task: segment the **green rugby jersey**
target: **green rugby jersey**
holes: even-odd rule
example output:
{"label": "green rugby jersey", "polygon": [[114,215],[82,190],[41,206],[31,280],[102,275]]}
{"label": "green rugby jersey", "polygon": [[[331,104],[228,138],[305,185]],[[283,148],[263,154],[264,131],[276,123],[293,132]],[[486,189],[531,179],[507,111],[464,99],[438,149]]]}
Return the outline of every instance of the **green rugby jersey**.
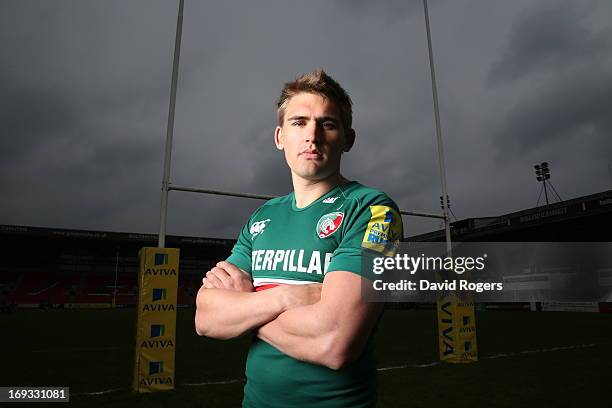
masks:
{"label": "green rugby jersey", "polygon": [[[350,182],[333,189],[306,207],[296,208],[294,193],[268,201],[255,211],[241,231],[238,240],[227,261],[250,273],[255,287],[277,284],[295,284],[322,283],[325,275],[334,271],[349,271],[370,279],[371,271],[362,271],[361,261],[363,248],[389,255],[394,252],[402,235],[402,220],[396,205],[386,194],[354,182]],[[260,339],[254,338],[246,363],[246,378],[243,406],[250,407],[365,407],[374,406],[376,399],[376,365],[372,332],[361,358],[339,370],[333,370],[326,367],[297,360],[287,355]]]}

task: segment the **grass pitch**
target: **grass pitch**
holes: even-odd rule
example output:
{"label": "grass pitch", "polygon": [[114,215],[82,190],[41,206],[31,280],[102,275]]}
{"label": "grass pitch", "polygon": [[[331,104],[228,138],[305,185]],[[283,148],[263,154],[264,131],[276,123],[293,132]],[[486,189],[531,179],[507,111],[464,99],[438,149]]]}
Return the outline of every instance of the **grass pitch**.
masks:
{"label": "grass pitch", "polygon": [[[377,334],[377,352],[380,368],[390,368],[379,372],[379,407],[437,407],[446,405],[455,407],[507,407],[526,406],[549,407],[609,407],[609,397],[604,397],[604,384],[612,384],[612,314],[595,313],[490,311],[477,313],[478,342],[480,362],[472,364],[429,364],[438,361],[435,310],[408,311],[387,310]],[[59,406],[90,407],[239,407],[242,397],[244,363],[250,339],[245,337],[229,341],[219,341],[198,337],[193,330],[194,309],[179,309],[177,318],[176,390],[151,394],[130,393],[134,356],[136,309],[75,310],[17,310],[11,314],[0,316],[3,368],[0,372],[0,386],[70,386],[71,403]],[[37,407],[59,405],[38,403]],[[102,394],[88,393],[110,391]]]}

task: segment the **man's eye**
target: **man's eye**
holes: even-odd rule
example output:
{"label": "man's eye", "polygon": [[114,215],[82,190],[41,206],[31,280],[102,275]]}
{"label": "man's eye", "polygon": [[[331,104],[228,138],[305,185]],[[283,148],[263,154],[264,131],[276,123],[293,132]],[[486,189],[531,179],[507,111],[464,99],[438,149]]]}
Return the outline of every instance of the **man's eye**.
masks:
{"label": "man's eye", "polygon": [[298,126],[300,127],[305,125],[305,121],[296,121],[292,123],[292,126]]}
{"label": "man's eye", "polygon": [[324,128],[330,130],[336,129],[336,125],[332,122],[325,122],[323,125]]}

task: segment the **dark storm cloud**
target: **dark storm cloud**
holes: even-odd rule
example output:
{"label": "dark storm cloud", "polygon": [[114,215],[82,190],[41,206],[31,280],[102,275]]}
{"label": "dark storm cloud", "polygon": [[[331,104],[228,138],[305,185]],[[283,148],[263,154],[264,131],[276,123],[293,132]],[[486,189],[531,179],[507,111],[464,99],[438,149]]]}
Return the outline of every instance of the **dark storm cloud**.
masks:
{"label": "dark storm cloud", "polygon": [[374,2],[366,0],[341,0],[340,2],[348,10],[354,13],[369,17],[383,17],[388,24],[393,24],[398,22],[415,13],[423,12],[423,4],[421,0],[408,1],[400,0],[383,0]]}
{"label": "dark storm cloud", "polygon": [[517,151],[522,154],[547,144],[580,143],[589,143],[593,151],[593,156],[609,154],[612,149],[612,116],[609,111],[612,104],[612,64],[607,67],[592,67],[565,75],[548,82],[536,95],[526,97],[518,103],[516,108],[510,112],[495,134],[500,156],[509,157],[510,149]]}
{"label": "dark storm cloud", "polygon": [[489,74],[489,84],[495,83],[497,88],[510,86],[507,80],[518,80],[532,85],[530,90],[517,96],[514,105],[495,124],[494,139],[499,149],[498,155],[507,158],[512,157],[513,151],[522,154],[549,146],[564,146],[569,151],[573,150],[571,145],[579,142],[589,143],[595,156],[610,150],[610,138],[606,137],[612,130],[612,121],[608,108],[612,102],[612,62],[609,58],[612,43],[611,30],[606,27],[598,27],[593,21],[593,8],[568,2],[560,3],[556,2],[543,4],[522,12],[519,21],[515,25],[500,60],[494,64]]}
{"label": "dark storm cloud", "polygon": [[[155,63],[151,43],[140,40],[161,41],[155,37],[167,38],[163,27],[172,28],[172,24],[150,24],[151,14],[142,14],[138,4],[83,2],[31,2],[2,2],[0,34],[3,40],[2,51],[6,62],[1,66],[0,85],[2,91],[1,122],[3,127],[0,154],[1,185],[5,195],[0,207],[4,223],[11,223],[79,228],[132,230],[139,225],[152,224],[156,217],[145,203],[159,200],[157,189],[161,165],[164,123],[163,115],[167,113],[168,84],[158,79],[169,76],[169,66]],[[172,40],[167,39],[168,46],[161,59],[170,60]]]}
{"label": "dark storm cloud", "polygon": [[76,120],[74,107],[58,92],[52,89],[42,89],[23,82],[8,74],[0,75],[0,120],[2,136],[0,140],[0,158],[4,163],[13,161],[27,154],[28,150],[40,145],[50,138],[55,137],[62,137],[63,132],[74,124]]}
{"label": "dark storm cloud", "polygon": [[529,9],[524,11],[516,25],[500,58],[493,66],[489,74],[488,83],[492,85],[520,78],[537,71],[555,72],[560,71],[577,64],[585,63],[589,64],[605,55],[609,55],[611,49],[610,30],[599,32],[588,26],[588,4],[569,2],[553,2],[535,6],[535,10]]}
{"label": "dark storm cloud", "polygon": [[[284,155],[273,147],[274,102],[282,84],[299,74],[322,66],[348,90],[354,101],[357,144],[343,159],[343,174],[389,193],[403,209],[439,212],[439,179],[422,1],[340,1],[282,2],[263,0],[259,3],[186,1],[176,111],[171,182],[213,189],[280,195],[292,190]],[[0,182],[4,195],[0,205],[0,223],[145,232],[155,232],[158,226],[160,191],[177,3],[164,1],[7,1],[0,2],[1,105]],[[603,112],[610,99],[609,27],[610,3],[596,0],[581,8],[569,2],[454,2],[429,0],[450,193],[454,211],[460,217],[491,215],[534,205],[538,190],[530,168],[535,159],[566,163],[567,175],[554,171],[560,192],[579,195],[603,189],[601,179],[593,176],[609,148],[610,123]],[[168,219],[168,233],[232,238],[261,201],[171,192]],[[438,222],[405,217],[410,234],[440,226]],[[526,193],[533,186],[535,198]]]}
{"label": "dark storm cloud", "polygon": [[[2,203],[3,215],[16,220],[30,219],[38,225],[47,225],[49,219],[61,225],[70,225],[75,228],[103,228],[109,217],[116,215],[136,201],[157,200],[157,194],[151,195],[152,187],[148,174],[159,171],[157,164],[162,145],[158,142],[141,137],[142,141],[129,143],[113,142],[100,143],[94,146],[90,145],[90,139],[105,139],[110,130],[76,126],[73,133],[61,138],[52,138],[40,146],[32,146],[28,152],[7,166],[4,162],[1,169],[6,177],[1,180],[6,199]],[[144,205],[139,209],[132,207],[132,223],[142,216]],[[115,228],[123,229],[118,222]],[[133,132],[128,136],[138,138]]]}
{"label": "dark storm cloud", "polygon": [[[241,163],[246,166],[243,177],[247,185],[257,185],[261,191],[258,193],[269,195],[284,195],[292,191],[292,184],[289,169],[284,158],[284,152],[277,149],[274,143],[274,131],[276,124],[272,119],[276,115],[271,107],[269,118],[265,118],[250,126],[249,139],[251,141],[243,146],[243,152],[247,157],[258,158],[248,163]],[[256,191],[246,191],[245,192],[253,193]]]}

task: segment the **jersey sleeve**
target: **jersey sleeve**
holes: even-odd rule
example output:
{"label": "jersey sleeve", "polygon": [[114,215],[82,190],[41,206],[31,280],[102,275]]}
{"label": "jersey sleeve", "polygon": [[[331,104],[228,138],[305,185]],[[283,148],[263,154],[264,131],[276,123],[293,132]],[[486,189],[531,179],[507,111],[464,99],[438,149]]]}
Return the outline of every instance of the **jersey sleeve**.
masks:
{"label": "jersey sleeve", "polygon": [[252,272],[252,242],[250,230],[253,220],[259,211],[257,209],[242,228],[239,234],[237,242],[232,249],[231,254],[226,260],[226,261],[251,274]]}
{"label": "jersey sleeve", "polygon": [[331,262],[328,268],[328,272],[337,271],[349,271],[368,279],[374,278],[371,268],[364,268],[363,265],[371,265],[371,260],[375,257],[394,255],[403,236],[403,228],[402,221],[397,205],[388,197],[381,192],[372,198],[356,203],[351,215],[347,221],[341,242],[333,254]]}

